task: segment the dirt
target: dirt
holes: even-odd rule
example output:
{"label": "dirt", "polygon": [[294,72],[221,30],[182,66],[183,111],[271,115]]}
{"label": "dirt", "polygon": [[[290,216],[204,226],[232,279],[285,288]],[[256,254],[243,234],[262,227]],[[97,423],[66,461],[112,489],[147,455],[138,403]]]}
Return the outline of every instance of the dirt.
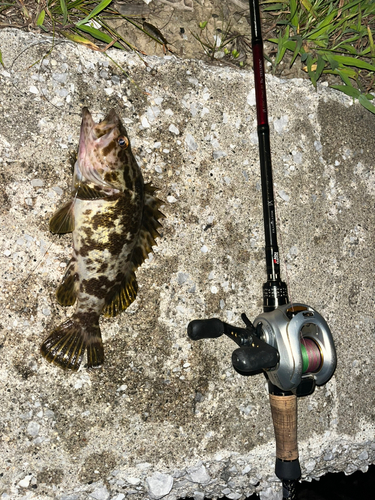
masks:
{"label": "dirt", "polygon": [[[252,66],[251,35],[249,12],[249,4],[247,0],[230,0],[223,2],[216,0],[118,0],[108,6],[118,13],[108,18],[108,24],[132,46],[145,55],[162,57],[173,54],[177,57],[187,59],[200,59],[207,63],[218,65],[222,64],[249,70]],[[22,3],[11,5],[0,12],[0,27],[13,27],[38,33],[45,33],[36,23],[43,5],[31,0],[24,0]],[[277,45],[267,42],[267,38],[277,37],[275,17],[262,11],[262,26],[265,56],[272,61],[277,53]],[[297,60],[290,69],[287,54],[275,70],[270,63],[266,65],[266,70],[284,78],[309,78],[302,68],[302,64]],[[53,27],[47,12],[44,24],[52,34]],[[65,36],[59,32],[67,29],[55,24],[54,29],[56,37]],[[68,25],[78,21],[73,12],[69,12]],[[93,40],[101,49],[105,49],[106,44]],[[163,43],[158,43],[149,36],[150,34]],[[145,29],[146,33],[135,26]]]}
{"label": "dirt", "polygon": [[[155,55],[161,57],[169,54],[168,48],[178,57],[190,59],[199,59],[212,64],[221,64],[233,66],[244,69],[248,69],[252,66],[251,35],[249,11],[249,4],[247,0],[231,0],[224,2],[217,0],[152,0],[147,4],[145,0],[123,0],[115,3],[117,10],[139,24],[148,23],[145,27],[146,31],[150,31],[148,25],[154,26],[162,34],[162,38],[170,43],[160,45],[144,33],[134,28],[129,22],[121,20],[112,21],[114,26],[129,42],[149,55]],[[286,57],[284,62],[280,63],[274,74],[288,78],[300,77],[307,78],[301,64],[297,62],[290,68]],[[264,40],[271,37],[276,37],[274,17],[269,14],[262,12],[262,27]],[[276,45],[265,41],[265,53],[271,61],[275,56],[277,51]],[[268,63],[268,72],[273,70],[272,66]]]}

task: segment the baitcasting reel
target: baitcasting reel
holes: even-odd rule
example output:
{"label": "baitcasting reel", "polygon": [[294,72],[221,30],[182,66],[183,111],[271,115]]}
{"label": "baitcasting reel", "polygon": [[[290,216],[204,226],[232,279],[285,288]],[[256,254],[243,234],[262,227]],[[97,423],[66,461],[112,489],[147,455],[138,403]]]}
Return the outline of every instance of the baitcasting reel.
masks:
{"label": "baitcasting reel", "polygon": [[267,376],[271,383],[285,391],[296,392],[297,396],[303,396],[314,392],[315,384],[320,385],[325,384],[333,374],[336,366],[336,353],[331,332],[324,318],[310,306],[298,303],[279,306],[273,311],[261,314],[254,320],[255,329],[261,327],[262,331],[261,339],[279,351],[279,363],[274,367],[267,371]]}
{"label": "baitcasting reel", "polygon": [[321,385],[327,382],[334,372],[336,365],[336,354],[331,332],[324,318],[311,307],[300,303],[293,304],[289,303],[278,307],[272,311],[262,313],[251,323],[245,314],[241,316],[247,328],[236,327],[223,322],[219,319],[195,320],[188,324],[188,335],[193,341],[205,338],[217,338],[225,334],[240,346],[232,353],[232,362],[235,369],[243,375],[251,375],[264,370],[269,381],[282,391],[291,392],[299,396],[311,394],[314,390],[315,384]]}

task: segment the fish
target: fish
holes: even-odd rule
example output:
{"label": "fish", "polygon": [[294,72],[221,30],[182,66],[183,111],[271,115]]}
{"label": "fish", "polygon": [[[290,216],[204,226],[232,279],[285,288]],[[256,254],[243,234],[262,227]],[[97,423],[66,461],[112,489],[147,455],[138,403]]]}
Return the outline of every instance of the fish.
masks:
{"label": "fish", "polygon": [[174,53],[168,46],[169,43],[159,29],[150,23],[144,21],[142,25],[144,31],[150,35],[155,39],[159,41],[162,45],[164,54],[168,51],[174,54]]}
{"label": "fish", "polygon": [[156,187],[144,183],[142,173],[132,152],[128,134],[115,110],[110,110],[104,119],[96,124],[88,110],[85,106],[82,110],[82,119],[77,157],[74,167],[71,199],[56,211],[49,222],[49,228],[52,233],[72,233],[73,253],[61,283],[56,292],[57,302],[63,306],[76,305],[73,315],[54,330],[41,345],[41,353],[47,361],[66,369],[78,370],[86,351],[88,368],[101,366],[104,361],[104,351],[99,322],[99,316],[114,317],[129,306],[136,299],[138,287],[135,272],[148,256],[160,235],[158,229],[162,226],[159,220],[165,216],[159,210],[163,202],[155,196]]}

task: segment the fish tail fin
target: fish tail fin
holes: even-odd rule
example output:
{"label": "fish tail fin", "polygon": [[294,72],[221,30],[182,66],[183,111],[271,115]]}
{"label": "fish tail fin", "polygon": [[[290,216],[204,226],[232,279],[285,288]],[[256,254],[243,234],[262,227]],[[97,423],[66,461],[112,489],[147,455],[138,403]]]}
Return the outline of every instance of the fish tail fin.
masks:
{"label": "fish tail fin", "polygon": [[41,352],[47,361],[66,369],[77,370],[81,364],[85,350],[87,349],[87,364],[89,368],[103,364],[104,358],[104,352],[98,320],[100,319],[98,315],[88,318],[77,313],[69,319],[56,328],[43,343],[41,347]]}

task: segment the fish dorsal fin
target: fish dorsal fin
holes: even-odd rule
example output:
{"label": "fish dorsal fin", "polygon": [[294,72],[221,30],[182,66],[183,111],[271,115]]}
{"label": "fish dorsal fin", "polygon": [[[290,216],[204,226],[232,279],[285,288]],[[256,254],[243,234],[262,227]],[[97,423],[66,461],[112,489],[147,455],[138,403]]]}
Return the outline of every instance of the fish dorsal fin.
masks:
{"label": "fish dorsal fin", "polygon": [[[134,272],[138,266],[140,266],[152,251],[152,246],[156,244],[155,240],[159,235],[157,229],[162,226],[158,220],[164,216],[158,209],[164,203],[152,194],[157,190],[150,184],[145,184],[145,193],[142,223],[135,245],[132,252],[131,262],[132,266],[121,283],[106,300],[106,304],[103,310],[104,316],[111,317],[115,316],[120,312],[126,309],[136,298],[138,286]],[[125,265],[129,266],[129,262]]]}
{"label": "fish dorsal fin", "polygon": [[50,232],[55,233],[62,234],[72,232],[74,229],[74,221],[73,210],[74,200],[71,200],[58,209],[54,214],[50,220],[49,225]]}
{"label": "fish dorsal fin", "polygon": [[155,239],[160,236],[157,229],[161,227],[161,224],[158,219],[166,217],[159,210],[159,208],[164,202],[153,195],[156,190],[151,184],[145,184],[145,194],[143,215],[141,228],[139,232],[137,241],[134,247],[132,257],[132,261],[134,265],[134,269],[141,265],[152,251],[152,246],[157,244],[156,243]]}

